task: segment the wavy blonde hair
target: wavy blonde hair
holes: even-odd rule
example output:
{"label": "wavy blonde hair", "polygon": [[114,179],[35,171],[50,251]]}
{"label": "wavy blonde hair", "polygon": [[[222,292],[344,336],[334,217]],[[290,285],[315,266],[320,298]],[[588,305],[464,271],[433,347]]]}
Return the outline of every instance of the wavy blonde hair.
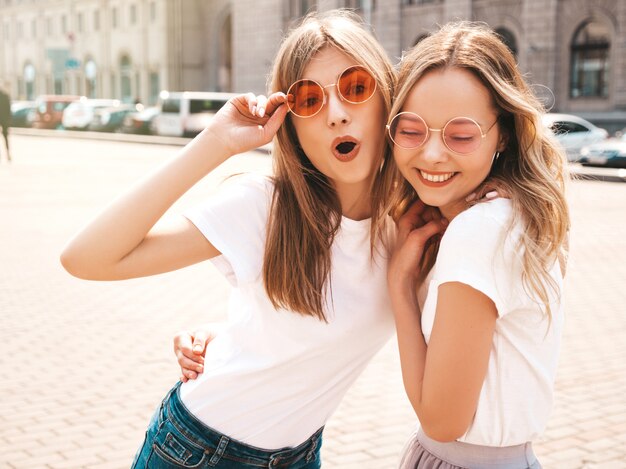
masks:
{"label": "wavy blonde hair", "polygon": [[[558,259],[564,274],[567,251],[567,242],[570,219],[564,192],[568,176],[565,155],[541,121],[544,110],[521,75],[511,52],[495,33],[484,24],[468,22],[456,22],[444,25],[441,29],[424,39],[401,59],[398,79],[399,87],[390,116],[399,113],[414,85],[430,70],[458,67],[473,73],[490,92],[499,116],[497,125],[507,141],[506,147],[494,162],[490,173],[479,189],[499,189],[512,200],[515,216],[511,226],[519,220],[523,224],[524,233],[520,243],[523,249],[524,287],[534,293],[546,309],[551,318],[549,289],[558,290],[548,271]],[[418,195],[406,180],[397,186],[394,196],[396,215],[403,212]],[[433,243],[423,260],[422,271],[427,272],[434,263],[439,243]]]}
{"label": "wavy blonde hair", "polygon": [[[263,265],[263,279],[266,291],[273,306],[325,320],[324,305],[328,291],[331,262],[331,246],[340,226],[342,213],[338,197],[329,179],[315,168],[300,146],[292,121],[293,115],[289,114],[274,139],[273,151],[275,188],[270,211]],[[302,78],[303,71],[317,52],[327,47],[334,47],[368,68],[376,80],[384,104],[382,116],[371,116],[384,123],[390,110],[395,83],[395,71],[384,50],[364,26],[359,16],[344,10],[335,10],[327,13],[309,15],[286,36],[277,54],[271,77],[270,92],[286,92],[292,83]],[[397,172],[387,139],[383,138],[380,150],[379,170],[373,179],[370,192],[372,209],[371,226],[371,247],[373,255],[376,240],[381,237],[388,211],[390,195]]]}

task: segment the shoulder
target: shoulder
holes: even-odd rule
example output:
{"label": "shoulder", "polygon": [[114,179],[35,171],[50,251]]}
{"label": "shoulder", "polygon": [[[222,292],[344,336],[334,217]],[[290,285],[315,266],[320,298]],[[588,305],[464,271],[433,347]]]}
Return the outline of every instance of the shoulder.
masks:
{"label": "shoulder", "polygon": [[468,260],[484,260],[495,257],[497,251],[506,256],[516,250],[521,234],[519,223],[515,222],[512,202],[508,199],[500,198],[486,202],[478,203],[459,214],[450,223],[441,241],[438,259],[448,257],[458,263],[462,258]]}
{"label": "shoulder", "polygon": [[456,216],[450,223],[442,241],[453,239],[457,241],[469,239],[474,243],[483,239],[491,239],[499,237],[513,227],[513,215],[514,215],[512,203],[509,199],[501,198],[476,204]]}

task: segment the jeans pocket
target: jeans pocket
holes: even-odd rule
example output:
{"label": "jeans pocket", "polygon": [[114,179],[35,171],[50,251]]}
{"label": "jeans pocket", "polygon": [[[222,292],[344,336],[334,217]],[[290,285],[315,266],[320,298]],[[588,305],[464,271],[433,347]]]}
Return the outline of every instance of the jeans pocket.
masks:
{"label": "jeans pocket", "polygon": [[195,443],[182,433],[172,422],[165,420],[162,424],[158,432],[152,442],[152,450],[147,462],[147,467],[153,469],[188,468],[197,468],[204,465],[208,456],[208,451],[203,447]]}

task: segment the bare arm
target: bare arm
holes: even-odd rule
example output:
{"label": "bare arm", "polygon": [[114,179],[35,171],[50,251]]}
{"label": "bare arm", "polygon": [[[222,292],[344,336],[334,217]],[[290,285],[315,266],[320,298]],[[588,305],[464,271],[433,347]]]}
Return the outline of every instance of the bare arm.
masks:
{"label": "bare arm", "polygon": [[427,347],[421,332],[420,315],[415,303],[406,301],[407,294],[392,293],[400,354],[403,379],[406,392],[423,429],[431,438],[441,441],[453,441],[462,436],[472,422],[487,369],[497,314],[495,306],[487,296],[462,283],[453,282],[440,285],[434,327]]}
{"label": "bare arm", "polygon": [[208,127],[176,156],[137,184],[110,205],[71,240],[65,248],[61,256],[61,262],[68,272],[77,277],[94,280],[114,280],[139,277],[170,271],[219,255],[219,251],[207,241],[191,222],[182,217],[174,218],[156,226],[157,222],[174,203],[195,184],[232,155],[250,150],[269,142],[280,126],[287,112],[283,93],[276,93],[267,99],[261,96],[245,95],[232,100],[218,112]]}

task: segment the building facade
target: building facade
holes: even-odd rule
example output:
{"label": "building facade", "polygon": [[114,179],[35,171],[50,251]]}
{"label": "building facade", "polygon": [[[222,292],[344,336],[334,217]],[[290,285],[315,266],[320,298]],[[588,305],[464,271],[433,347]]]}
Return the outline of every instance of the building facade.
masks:
{"label": "building facade", "polygon": [[274,54],[284,32],[309,10],[323,11],[340,7],[354,8],[363,16],[394,61],[437,26],[451,20],[465,19],[483,21],[500,33],[516,56],[520,67],[536,90],[555,111],[575,113],[609,125],[626,125],[626,0],[0,0],[0,82],[7,84],[13,97],[27,100],[44,93],[68,93],[154,103],[161,89],[264,92]]}

